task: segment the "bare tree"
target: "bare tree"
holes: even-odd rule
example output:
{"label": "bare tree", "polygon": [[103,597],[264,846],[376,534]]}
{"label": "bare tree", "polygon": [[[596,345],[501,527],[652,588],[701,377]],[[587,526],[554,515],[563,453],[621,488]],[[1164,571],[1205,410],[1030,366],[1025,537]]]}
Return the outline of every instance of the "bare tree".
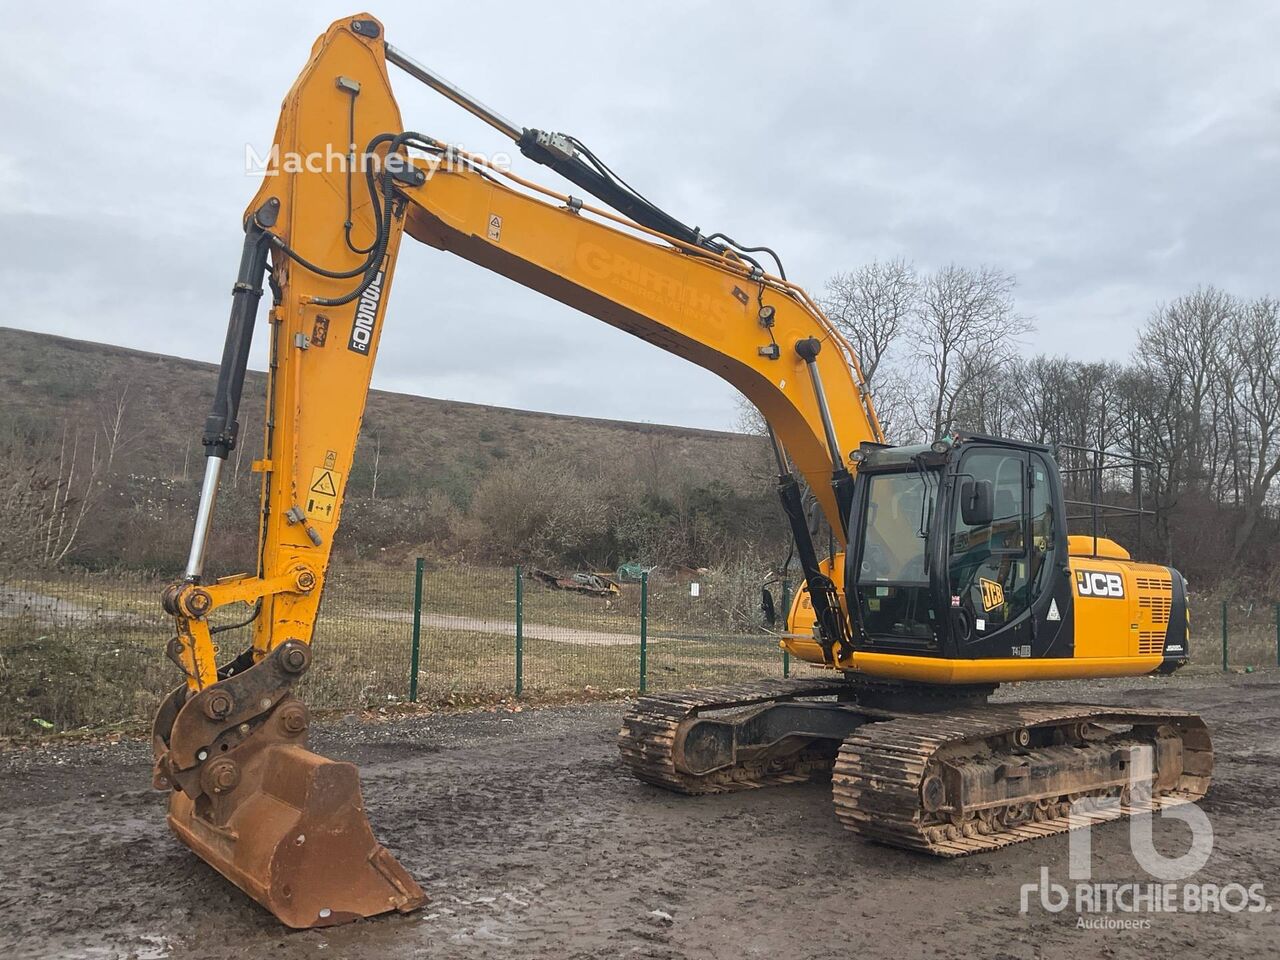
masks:
{"label": "bare tree", "polygon": [[1280,467],[1280,302],[1270,297],[1263,297],[1242,306],[1232,317],[1228,348],[1229,366],[1236,372],[1234,400],[1242,425],[1240,440],[1233,453],[1243,488],[1241,521],[1234,536],[1230,564],[1234,566],[1253,533]]}
{"label": "bare tree", "polygon": [[0,567],[19,569],[44,561],[44,539],[40,534],[46,527],[46,512],[51,500],[51,492],[55,482],[46,464],[35,455],[30,445],[18,430],[10,429],[0,439]]}
{"label": "bare tree", "polygon": [[735,427],[737,432],[754,436],[766,436],[768,425],[762,413],[745,395],[739,394],[736,400],[736,418]]}
{"label": "bare tree", "polygon": [[375,439],[375,448],[374,457],[372,465],[372,477],[370,499],[377,500],[377,489],[380,472],[381,446],[380,433]]}
{"label": "bare tree", "polygon": [[886,356],[905,329],[915,302],[918,286],[914,268],[899,258],[883,262],[874,261],[847,273],[837,273],[828,280],[821,304],[828,317],[853,345],[867,385],[873,384]]}
{"label": "bare tree", "polygon": [[241,472],[241,467],[245,449],[249,446],[250,435],[252,428],[251,424],[246,424],[245,429],[238,435],[235,450],[234,465],[232,481],[233,486],[238,486]]}
{"label": "bare tree", "polygon": [[1201,288],[1156,309],[1139,336],[1138,361],[1162,387],[1165,397],[1162,410],[1152,411],[1171,461],[1182,465],[1183,473],[1174,478],[1175,487],[1182,479],[1199,488],[1214,471],[1205,461],[1211,445],[1205,412],[1212,408],[1215,393],[1222,389],[1224,370],[1222,362],[1233,316],[1238,306],[1231,295],[1211,286]]}
{"label": "bare tree", "polygon": [[107,474],[111,472],[116,456],[121,453],[129,441],[126,437],[126,417],[128,409],[130,382],[125,382],[117,396],[114,405],[103,418],[102,428],[106,449],[104,469]]}
{"label": "bare tree", "polygon": [[[966,368],[975,361],[968,357],[961,358],[961,377],[968,385],[958,392],[954,412],[954,421],[956,425],[975,432],[1004,436],[1014,434],[1019,416],[1021,393],[1018,387],[1026,361],[1012,355],[998,375],[986,375],[984,370],[971,376]],[[986,360],[977,360],[985,366]]]}
{"label": "bare tree", "polygon": [[914,358],[923,378],[929,382],[922,409],[916,410],[916,426],[928,436],[940,436],[957,426],[957,413],[968,390],[988,378],[1006,376],[1021,337],[1032,328],[1030,321],[1016,313],[1013,296],[1014,278],[994,268],[982,267],[975,270],[952,264],[926,276],[920,284],[912,324]]}
{"label": "bare tree", "polygon": [[893,442],[904,443],[914,439],[914,405],[918,391],[912,381],[910,372],[897,363],[881,363],[876,373],[876,382],[871,394],[883,434]]}
{"label": "bare tree", "polygon": [[1066,433],[1064,424],[1070,391],[1072,361],[1067,358],[1039,355],[1019,364],[1015,386],[1018,394],[1018,409],[1009,430],[1013,436],[1040,443],[1047,443],[1062,439]]}
{"label": "bare tree", "polygon": [[129,384],[125,384],[95,427],[90,419],[74,414],[63,421],[56,443],[51,441],[49,429],[25,430],[11,423],[0,438],[0,562],[10,567],[55,566],[63,563],[81,544],[88,520],[102,500],[114,466],[118,466],[131,440],[129,433]]}
{"label": "bare tree", "polygon": [[[90,449],[87,455],[81,453],[81,439],[79,429],[65,424],[52,481],[47,478],[42,484],[49,492],[43,511],[43,548],[40,559],[46,566],[56,566],[64,560],[76,544],[84,520],[98,493],[98,479],[106,457],[100,454],[98,438],[96,432],[89,442]],[[68,450],[68,434],[70,434],[70,446]]]}

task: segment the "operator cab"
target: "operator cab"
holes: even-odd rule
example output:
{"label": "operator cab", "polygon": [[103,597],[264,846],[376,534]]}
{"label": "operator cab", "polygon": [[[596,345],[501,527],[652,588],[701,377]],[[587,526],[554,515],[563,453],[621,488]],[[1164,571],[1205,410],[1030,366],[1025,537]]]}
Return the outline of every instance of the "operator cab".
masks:
{"label": "operator cab", "polygon": [[857,469],[849,526],[849,556],[845,568],[845,587],[855,650],[959,658],[1072,656],[1072,595],[1061,488],[1056,467],[1047,447],[990,437],[963,434],[926,445],[890,447],[866,443],[851,455]]}

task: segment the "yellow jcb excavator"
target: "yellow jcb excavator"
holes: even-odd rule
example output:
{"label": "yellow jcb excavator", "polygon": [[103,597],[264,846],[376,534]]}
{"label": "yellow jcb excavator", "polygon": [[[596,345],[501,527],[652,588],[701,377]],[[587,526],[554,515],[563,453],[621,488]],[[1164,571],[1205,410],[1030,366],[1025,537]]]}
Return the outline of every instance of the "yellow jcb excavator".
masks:
{"label": "yellow jcb excavator", "polygon": [[[992,705],[986,699],[1000,681],[1124,676],[1171,671],[1187,661],[1189,631],[1184,580],[1168,567],[1137,563],[1110,540],[1068,538],[1062,486],[1048,449],[986,436],[954,436],[923,446],[887,446],[852,350],[809,295],[787,279],[773,251],[689,227],[639,195],[577,138],[515,125],[387,43],[381,23],[363,14],[336,21],[320,39],[282,107],[270,170],[244,216],[245,239],[215,396],[204,429],[206,468],[186,573],[162,597],[178,628],[168,652],[186,679],[163,703],[154,722],[155,786],[170,793],[169,822],[182,841],[291,927],[321,926],[424,904],[423,890],[375,838],[365,817],[356,769],[307,751],[308,712],[292,691],[311,664],[311,643],[402,234],[477,263],[704,367],[733,384],[759,408],[770,426],[781,496],[805,578],[782,641],[793,656],[828,669],[822,679],[768,682],[640,698],[626,715],[619,739],[623,759],[642,780],[691,795],[787,781],[831,772],[836,813],[851,830],[878,841],[943,855],[971,853],[1071,828],[1090,807],[1122,812],[1196,799],[1206,791],[1213,761],[1201,719],[1185,713],[1058,704]],[[256,570],[207,582],[205,557],[221,468],[239,440],[238,412],[255,317],[266,287],[269,363]],[[427,84],[511,138],[527,158],[550,167],[603,206],[537,185],[403,124],[390,88],[388,63]],[[253,605],[252,644],[233,658],[219,658],[210,615],[234,602]],[[813,492],[841,548],[820,561],[802,507],[802,482]]]}

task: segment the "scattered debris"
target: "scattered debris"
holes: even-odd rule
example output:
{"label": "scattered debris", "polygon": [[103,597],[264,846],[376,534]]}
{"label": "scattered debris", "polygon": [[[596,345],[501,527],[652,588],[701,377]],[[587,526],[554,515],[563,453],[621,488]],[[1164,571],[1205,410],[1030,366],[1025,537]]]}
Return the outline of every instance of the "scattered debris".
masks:
{"label": "scattered debris", "polygon": [[592,573],[576,573],[570,576],[562,576],[539,569],[531,569],[530,576],[536,581],[551,589],[557,589],[605,598],[620,595],[620,585],[613,579],[604,575]]}

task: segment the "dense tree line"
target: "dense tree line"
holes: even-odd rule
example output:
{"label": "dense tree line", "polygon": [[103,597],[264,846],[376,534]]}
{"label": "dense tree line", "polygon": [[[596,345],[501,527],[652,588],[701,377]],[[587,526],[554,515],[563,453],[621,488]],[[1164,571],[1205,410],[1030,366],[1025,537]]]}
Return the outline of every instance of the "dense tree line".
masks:
{"label": "dense tree line", "polygon": [[[1021,353],[1033,325],[1015,309],[1013,278],[997,270],[950,265],[923,275],[901,260],[873,263],[830,279],[823,307],[856,347],[888,433],[895,442],[923,441],[961,430],[1102,450],[1153,461],[1149,470],[1109,470],[1100,474],[1104,499],[1132,507],[1140,494],[1156,513],[1144,553],[1173,562],[1202,582],[1224,578],[1274,583],[1280,572],[1280,551],[1275,550],[1280,462],[1280,302],[1269,296],[1246,300],[1214,287],[1202,287],[1155,308],[1141,326],[1133,353],[1124,361],[1084,361],[1062,356]],[[1094,477],[1073,471],[1093,462],[1085,455],[1065,448],[1059,458],[1077,495]],[[1111,519],[1109,531],[1123,541],[1134,541],[1136,522]]]}

